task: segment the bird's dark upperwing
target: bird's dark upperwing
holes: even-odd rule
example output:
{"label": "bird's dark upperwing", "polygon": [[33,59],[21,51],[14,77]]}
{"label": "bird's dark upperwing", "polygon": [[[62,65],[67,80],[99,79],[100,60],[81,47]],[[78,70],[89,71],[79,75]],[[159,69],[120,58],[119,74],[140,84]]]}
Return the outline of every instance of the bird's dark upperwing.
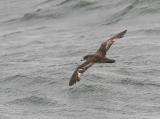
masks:
{"label": "bird's dark upperwing", "polygon": [[70,81],[69,82],[69,86],[75,85],[74,84],[78,81],[80,81],[80,74],[84,73],[86,70],[94,64],[94,62],[88,61],[85,62],[78,66],[72,75]]}
{"label": "bird's dark upperwing", "polygon": [[108,39],[107,41],[103,42],[96,52],[96,54],[102,57],[105,57],[106,53],[110,48],[111,46],[115,41],[115,39],[119,39],[124,37],[124,36],[127,31],[128,30],[125,30],[121,32]]}

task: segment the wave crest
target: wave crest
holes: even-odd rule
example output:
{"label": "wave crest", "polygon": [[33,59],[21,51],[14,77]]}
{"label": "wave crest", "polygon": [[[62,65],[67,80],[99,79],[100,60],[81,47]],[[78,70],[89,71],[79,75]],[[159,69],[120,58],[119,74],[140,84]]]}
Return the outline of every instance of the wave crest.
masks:
{"label": "wave crest", "polygon": [[80,8],[89,6],[94,4],[96,2],[93,0],[82,0],[80,1],[76,4],[75,4],[74,8]]}

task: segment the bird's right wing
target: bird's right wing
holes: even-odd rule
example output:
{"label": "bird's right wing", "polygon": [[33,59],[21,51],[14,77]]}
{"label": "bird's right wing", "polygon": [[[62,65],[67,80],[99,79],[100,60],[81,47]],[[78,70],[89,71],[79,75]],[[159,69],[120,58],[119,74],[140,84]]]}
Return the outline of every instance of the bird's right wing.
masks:
{"label": "bird's right wing", "polygon": [[80,81],[80,74],[84,73],[84,72],[94,64],[94,62],[87,61],[78,66],[72,75],[70,81],[69,82],[69,86],[75,85],[74,84],[78,81]]}

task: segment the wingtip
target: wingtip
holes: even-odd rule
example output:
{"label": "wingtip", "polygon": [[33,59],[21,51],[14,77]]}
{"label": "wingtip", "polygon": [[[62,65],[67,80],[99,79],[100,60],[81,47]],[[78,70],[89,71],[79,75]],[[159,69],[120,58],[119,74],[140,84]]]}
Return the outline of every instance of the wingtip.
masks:
{"label": "wingtip", "polygon": [[126,29],[121,32],[119,33],[122,34],[124,35],[127,31],[127,29]]}
{"label": "wingtip", "polygon": [[76,84],[76,80],[71,79],[69,82],[69,86],[71,86],[75,84]]}
{"label": "wingtip", "polygon": [[127,31],[127,29],[126,29],[122,32],[126,33]]}
{"label": "wingtip", "polygon": [[71,78],[69,82],[69,86],[71,86],[75,84],[77,84],[75,83],[80,81],[80,77],[81,73],[78,71],[81,71],[81,69],[76,69],[78,70],[75,70],[71,77]]}
{"label": "wingtip", "polygon": [[127,29],[125,29],[125,30],[119,33],[115,36],[113,37],[116,38],[123,38],[127,31]]}
{"label": "wingtip", "polygon": [[71,86],[75,84],[76,84],[77,79],[76,81],[76,79],[77,71],[75,71],[72,76],[69,82],[69,86]]}

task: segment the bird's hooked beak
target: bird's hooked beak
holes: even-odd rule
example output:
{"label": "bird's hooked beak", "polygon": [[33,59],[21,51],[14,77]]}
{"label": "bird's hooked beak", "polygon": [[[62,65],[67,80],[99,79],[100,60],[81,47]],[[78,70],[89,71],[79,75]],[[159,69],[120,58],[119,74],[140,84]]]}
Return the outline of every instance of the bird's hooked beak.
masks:
{"label": "bird's hooked beak", "polygon": [[84,59],[79,60],[82,61],[84,61]]}

